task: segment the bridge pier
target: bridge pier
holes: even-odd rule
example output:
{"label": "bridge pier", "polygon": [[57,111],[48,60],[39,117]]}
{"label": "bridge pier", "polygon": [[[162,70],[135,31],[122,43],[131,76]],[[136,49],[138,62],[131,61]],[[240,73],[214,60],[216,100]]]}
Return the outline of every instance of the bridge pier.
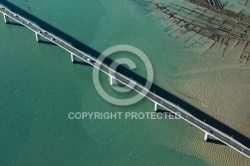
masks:
{"label": "bridge pier", "polygon": [[113,76],[109,76],[110,80],[110,85],[113,86],[115,81],[115,78]]}
{"label": "bridge pier", "polygon": [[40,35],[37,33],[35,33],[36,37],[36,41],[39,42],[40,40]]}
{"label": "bridge pier", "polygon": [[157,112],[158,108],[158,105],[155,101],[154,110],[155,111]]}
{"label": "bridge pier", "polygon": [[206,131],[205,133],[204,140],[207,141],[209,137],[208,133]]}
{"label": "bridge pier", "polygon": [[9,17],[4,14],[3,13],[5,23],[7,24],[9,21]]}
{"label": "bridge pier", "polygon": [[71,62],[74,63],[75,62],[75,58],[74,54],[71,53]]}

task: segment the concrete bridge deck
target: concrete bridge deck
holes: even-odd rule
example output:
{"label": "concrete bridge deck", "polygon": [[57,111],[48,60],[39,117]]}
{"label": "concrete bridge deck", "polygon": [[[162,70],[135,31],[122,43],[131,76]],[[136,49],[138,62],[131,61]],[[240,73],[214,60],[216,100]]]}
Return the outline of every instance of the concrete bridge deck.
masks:
{"label": "concrete bridge deck", "polygon": [[118,72],[114,70],[108,66],[99,62],[91,56],[75,48],[65,41],[41,28],[35,24],[23,17],[7,9],[3,6],[0,6],[0,12],[4,15],[4,19],[7,24],[9,18],[10,18],[21,24],[26,27],[35,32],[37,43],[40,37],[41,36],[52,42],[65,50],[71,54],[71,60],[73,63],[75,56],[96,68],[105,73],[110,77],[114,78],[139,93],[146,97],[155,103],[155,111],[159,105],[160,106],[169,111],[179,116],[184,120],[196,127],[205,132],[205,136],[204,138],[206,141],[209,135],[219,140],[230,147],[244,155],[250,159],[250,149],[231,137],[195,117],[183,109],[176,105],[162,98],[156,94],[147,89],[143,86]]}

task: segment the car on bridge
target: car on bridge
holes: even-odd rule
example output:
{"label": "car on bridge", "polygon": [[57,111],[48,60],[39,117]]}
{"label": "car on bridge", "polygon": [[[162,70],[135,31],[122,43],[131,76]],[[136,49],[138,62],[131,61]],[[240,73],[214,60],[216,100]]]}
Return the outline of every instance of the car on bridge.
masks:
{"label": "car on bridge", "polygon": [[91,63],[94,63],[96,61],[89,59],[91,58],[87,58],[87,61]]}

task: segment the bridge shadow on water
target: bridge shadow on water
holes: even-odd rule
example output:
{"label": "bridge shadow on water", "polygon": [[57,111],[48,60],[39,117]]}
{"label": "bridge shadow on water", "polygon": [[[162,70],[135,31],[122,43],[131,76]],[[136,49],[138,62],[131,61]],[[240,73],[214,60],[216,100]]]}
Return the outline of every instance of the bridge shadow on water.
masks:
{"label": "bridge shadow on water", "polygon": [[[17,26],[24,27],[23,25],[15,22],[10,21],[9,20],[7,24]],[[27,27],[25,27],[25,28],[26,28]]]}
{"label": "bridge shadow on water", "polygon": [[83,61],[75,61],[74,64],[79,65],[91,66],[91,67],[93,66]]}
{"label": "bridge shadow on water", "polygon": [[39,43],[43,44],[54,45],[56,46],[57,45],[52,42],[43,40],[39,40]]}
{"label": "bridge shadow on water", "polygon": [[215,144],[227,146],[227,145],[220,141],[216,139],[207,138],[209,139],[206,141],[206,142]]}
{"label": "bridge shadow on water", "polygon": [[[228,135],[231,136],[242,143],[248,147],[250,147],[250,139],[246,136],[223,123],[188,103],[155,84],[154,83],[150,91],[156,91],[154,92],[163,98],[172,102],[179,105],[181,107],[199,119],[203,121],[205,119],[207,124],[208,124],[222,131]],[[55,27],[51,26],[50,24],[27,12],[10,2],[5,0],[1,0],[0,3],[1,3],[8,8],[13,11],[20,14],[21,15],[40,26],[40,27],[69,42],[75,47],[82,51],[91,55],[96,58],[99,57],[100,53],[94,49],[63,32]],[[122,66],[119,66],[118,69],[119,72],[125,75],[129,78],[131,78],[141,84],[144,85],[146,81],[146,79],[133,72],[126,68]],[[114,61],[110,60],[112,59],[106,58],[104,62],[108,65],[112,63]],[[84,63],[76,62],[76,64],[82,64]],[[212,143],[216,143],[216,141],[212,141]],[[152,105],[152,110],[153,108],[153,103]],[[86,64],[85,62],[84,65]]]}
{"label": "bridge shadow on water", "polygon": [[157,112],[158,113],[159,113],[171,115],[175,115],[175,114],[169,111],[163,109],[159,109],[158,107]]}

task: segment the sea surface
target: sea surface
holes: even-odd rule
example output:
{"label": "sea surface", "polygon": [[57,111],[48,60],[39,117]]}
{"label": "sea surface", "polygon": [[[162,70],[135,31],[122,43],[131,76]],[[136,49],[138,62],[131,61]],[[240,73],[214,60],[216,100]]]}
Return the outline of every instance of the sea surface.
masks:
{"label": "sea surface", "polygon": [[[33,32],[17,24],[11,23],[7,26],[2,19],[0,23],[0,147],[0,166],[19,165],[29,166],[38,165],[125,165],[174,165],[178,166],[235,165],[250,165],[250,160],[226,146],[219,144],[203,142],[204,133],[182,120],[174,119],[118,119],[114,120],[96,119],[70,120],[67,115],[71,112],[148,112],[153,111],[154,105],[150,100],[145,99],[133,105],[124,107],[113,105],[104,100],[97,92],[93,84],[92,75],[93,68],[83,63],[72,64],[70,60],[70,54],[49,42],[37,43]],[[149,57],[154,69],[154,83],[168,92],[200,108],[204,111],[209,108],[215,103],[219,104],[218,98],[212,97],[210,89],[226,80],[232,82],[226,71],[219,83],[208,78],[214,78],[213,70],[219,73],[218,66],[223,70],[229,68],[231,61],[224,60],[215,53],[207,56],[201,56],[202,49],[193,50],[185,46],[183,40],[167,34],[164,29],[172,24],[149,10],[144,1],[132,0],[59,0],[8,0],[10,1],[0,1],[15,12],[25,16],[34,16],[32,21],[56,34],[62,34],[63,38],[77,47],[84,46],[93,52],[101,52],[113,46],[123,44],[130,45],[140,49]],[[145,68],[138,58],[125,54],[120,54],[110,57],[114,59],[129,56],[137,66],[136,73],[145,77]],[[124,96],[116,92],[110,87],[107,76],[102,75],[101,78],[103,87],[108,93],[120,98]],[[249,67],[237,64],[233,67],[242,71],[249,80]],[[249,114],[247,100],[241,102],[244,114]],[[246,94],[242,98],[249,97],[249,89],[245,89]],[[209,103],[202,102],[211,98],[213,102]],[[249,83],[245,81],[240,89]],[[210,86],[202,86],[208,82]],[[236,84],[230,88],[238,88]],[[207,62],[210,58],[213,62]],[[85,47],[81,47],[83,52]]]}

